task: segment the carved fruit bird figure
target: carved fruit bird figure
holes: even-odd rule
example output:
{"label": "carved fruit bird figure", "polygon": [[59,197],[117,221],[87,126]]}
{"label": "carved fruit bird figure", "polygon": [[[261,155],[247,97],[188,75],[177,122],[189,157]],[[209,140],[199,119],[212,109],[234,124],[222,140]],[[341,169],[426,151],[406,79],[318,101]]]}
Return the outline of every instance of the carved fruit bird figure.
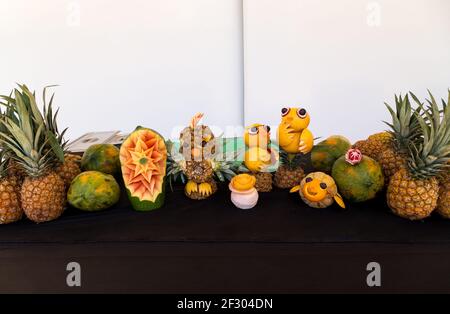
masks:
{"label": "carved fruit bird figure", "polygon": [[335,181],[332,177],[322,172],[316,172],[308,174],[301,182],[300,185],[293,187],[290,191],[291,193],[298,192],[303,201],[309,206],[315,208],[325,208],[331,205],[336,201],[336,202],[340,207],[345,208],[345,205],[341,196],[338,191]]}
{"label": "carved fruit bird figure", "polygon": [[203,117],[203,113],[197,113],[191,120],[189,126],[182,130],[180,137],[180,152],[185,158],[184,172],[188,179],[185,189],[185,194],[192,199],[204,199],[216,192],[217,186],[213,177],[214,171],[212,164],[212,159],[215,151],[214,140],[214,135],[209,127],[201,124],[200,121]]}
{"label": "carved fruit bird figure", "polygon": [[244,141],[247,148],[244,158],[244,164],[251,172],[255,173],[259,172],[264,171],[272,164],[274,160],[273,155],[270,148],[270,127],[262,124],[253,124],[245,129],[244,136]]}
{"label": "carved fruit bird figure", "polygon": [[314,139],[312,134],[307,128],[310,122],[310,117],[308,112],[303,108],[284,108],[281,110],[282,120],[278,128],[278,142],[280,147],[289,154],[301,153],[306,154],[312,150]]}

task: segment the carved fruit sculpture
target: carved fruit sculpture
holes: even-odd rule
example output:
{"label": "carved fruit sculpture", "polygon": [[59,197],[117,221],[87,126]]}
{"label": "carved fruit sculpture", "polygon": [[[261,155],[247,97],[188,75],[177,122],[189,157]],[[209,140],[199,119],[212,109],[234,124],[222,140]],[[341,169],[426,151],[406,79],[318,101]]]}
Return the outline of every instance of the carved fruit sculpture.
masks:
{"label": "carved fruit sculpture", "polygon": [[246,128],[244,134],[244,142],[246,146],[246,149],[244,157],[244,163],[247,169],[255,176],[256,180],[255,188],[260,192],[270,192],[272,189],[272,175],[268,170],[268,168],[276,163],[277,157],[271,148],[270,131],[270,126],[257,123]]}
{"label": "carved fruit sculpture", "polygon": [[155,209],[160,207],[164,204],[165,194],[166,162],[167,164],[167,151],[164,139],[161,135],[153,130],[146,128],[138,127],[123,143],[120,150],[120,159],[123,179],[129,198],[134,209],[140,211],[146,211]]}
{"label": "carved fruit sculpture", "polygon": [[249,209],[254,207],[257,203],[259,197],[258,192],[255,188],[256,180],[255,176],[247,174],[241,174],[232,178],[229,185],[229,189],[231,190],[231,200],[236,207],[243,209]]}
{"label": "carved fruit sculpture", "polygon": [[312,134],[308,128],[310,121],[309,113],[303,108],[283,108],[281,111],[281,122],[278,128],[277,137],[280,148],[280,163],[274,177],[274,185],[280,188],[291,188],[299,184],[304,176],[304,172],[300,164],[303,155],[309,153],[313,147],[314,139]]}
{"label": "carved fruit sculpture", "polygon": [[325,208],[331,205],[336,201],[336,202],[340,207],[345,208],[344,202],[342,198],[339,194],[335,181],[332,177],[322,172],[315,172],[307,175],[302,181],[299,185],[291,189],[291,193],[298,191],[301,198],[308,206],[316,208]]}
{"label": "carved fruit sculpture", "polygon": [[310,121],[309,113],[303,108],[284,108],[281,110],[282,120],[278,128],[278,141],[279,145],[285,152],[293,154],[301,153],[305,154],[311,151],[314,139],[312,134],[308,128]]}

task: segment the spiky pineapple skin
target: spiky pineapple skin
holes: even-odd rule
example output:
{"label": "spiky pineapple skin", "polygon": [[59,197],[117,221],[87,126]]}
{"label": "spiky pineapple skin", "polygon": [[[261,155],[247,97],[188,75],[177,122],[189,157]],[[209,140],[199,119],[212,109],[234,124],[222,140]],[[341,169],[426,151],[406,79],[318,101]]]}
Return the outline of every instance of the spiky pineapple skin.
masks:
{"label": "spiky pineapple skin", "polygon": [[359,140],[355,142],[352,146],[352,148],[359,149],[363,154],[368,156],[370,157],[372,157],[368,155],[368,148],[367,139],[363,140]]}
{"label": "spiky pineapple skin", "polygon": [[359,149],[363,154],[372,158],[378,161],[378,157],[381,152],[391,147],[392,143],[393,137],[389,132],[380,132],[369,136],[367,140],[357,141],[352,147]]}
{"label": "spiky pineapple skin", "polygon": [[450,174],[446,174],[446,175],[440,182],[440,186],[438,204],[436,211],[443,217],[449,219],[450,219]]}
{"label": "spiky pineapple skin", "polygon": [[22,207],[27,217],[31,220],[37,223],[45,222],[53,220],[59,217],[63,212],[65,207],[66,199],[65,187],[63,179],[53,171],[45,175],[36,178],[30,177],[25,178],[20,192]]}
{"label": "spiky pineapple skin", "polygon": [[274,185],[279,188],[284,189],[289,189],[295,186],[300,184],[301,180],[303,179],[305,175],[303,169],[300,167],[290,168],[285,165],[280,165],[275,173],[274,178]]}
{"label": "spiky pineapple skin", "polygon": [[272,179],[272,174],[268,172],[260,172],[253,174],[256,179],[256,182],[255,187],[258,192],[270,192],[272,189],[273,180]]}
{"label": "spiky pineapple skin", "polygon": [[8,167],[8,174],[9,176],[13,176],[19,179],[20,180],[22,180],[26,175],[25,171],[22,168],[17,162],[12,159],[10,159]]}
{"label": "spiky pineapple skin", "polygon": [[401,169],[405,168],[407,165],[407,155],[403,153],[396,152],[396,150],[392,147],[385,150],[378,155],[378,161],[382,168],[386,183],[388,183],[393,175]]}
{"label": "spiky pineapple skin", "polygon": [[0,224],[6,224],[15,222],[21,219],[23,215],[23,211],[20,202],[20,196],[19,192],[20,188],[20,179],[14,176],[11,176],[0,179]]}
{"label": "spiky pineapple skin", "polygon": [[72,161],[78,164],[79,165],[81,164],[82,156],[75,154],[69,153],[67,153],[63,156],[65,157],[65,161]]}
{"label": "spiky pineapple skin", "polygon": [[213,174],[213,169],[210,161],[206,160],[203,160],[199,161],[186,161],[185,169],[185,173],[188,179],[193,181],[197,183],[201,183],[206,182],[212,178]]}
{"label": "spiky pineapple skin", "polygon": [[77,175],[81,173],[81,170],[79,164],[75,161],[71,159],[67,158],[65,158],[65,162],[57,167],[55,170],[58,175],[62,178],[64,182],[66,187],[68,188],[73,180]]}
{"label": "spiky pineapple skin", "polygon": [[428,179],[421,180],[412,178],[406,169],[401,169],[393,175],[389,183],[387,193],[387,202],[393,213],[401,217],[413,220],[419,220],[428,217],[436,209],[439,193],[439,184],[437,179],[433,177]]}

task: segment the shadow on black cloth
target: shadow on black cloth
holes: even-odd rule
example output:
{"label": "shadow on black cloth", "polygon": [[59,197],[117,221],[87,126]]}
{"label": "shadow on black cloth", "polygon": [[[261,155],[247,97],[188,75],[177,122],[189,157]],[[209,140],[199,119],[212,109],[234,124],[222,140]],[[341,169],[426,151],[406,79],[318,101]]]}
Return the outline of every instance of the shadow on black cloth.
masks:
{"label": "shadow on black cloth", "polygon": [[48,223],[36,224],[25,219],[17,223],[0,226],[0,244],[25,243],[80,243],[145,241],[156,242],[174,241],[227,242],[336,243],[358,242],[391,243],[450,243],[450,222],[439,217],[434,216],[423,221],[413,222],[397,217],[390,212],[383,197],[368,202],[357,204],[347,204],[347,209],[341,209],[335,204],[327,209],[313,209],[304,204],[297,193],[291,194],[285,190],[274,189],[271,193],[260,193],[260,198],[256,207],[249,210],[241,210],[233,206],[230,200],[230,194],[226,186],[222,186],[218,193],[206,200],[200,201],[191,200],[184,196],[182,186],[177,186],[174,192],[167,191],[165,207],[149,212],[136,212],[132,210],[124,192],[118,204],[111,208],[100,212],[85,212],[69,207],[60,219]]}
{"label": "shadow on black cloth", "polygon": [[[335,205],[325,209],[310,208],[303,203],[297,193],[291,194],[286,190],[275,189],[269,193],[261,193],[257,206],[249,210],[241,210],[233,206],[227,186],[223,185],[216,194],[204,201],[194,201],[185,197],[182,186],[176,186],[173,193],[168,188],[165,207],[149,212],[137,212],[132,210],[124,192],[118,204],[107,210],[99,212],[85,212],[69,207],[60,219],[51,222],[36,224],[25,219],[17,223],[0,226],[0,292],[7,293],[247,293],[286,293],[337,292],[341,293],[362,292],[450,292],[450,222],[435,216],[423,221],[413,222],[397,217],[390,212],[383,197],[361,204],[348,204],[345,210]],[[82,266],[82,287],[67,287],[67,263],[74,261]],[[368,273],[366,266],[373,261],[380,263],[382,271],[382,287],[368,287],[366,280]]]}

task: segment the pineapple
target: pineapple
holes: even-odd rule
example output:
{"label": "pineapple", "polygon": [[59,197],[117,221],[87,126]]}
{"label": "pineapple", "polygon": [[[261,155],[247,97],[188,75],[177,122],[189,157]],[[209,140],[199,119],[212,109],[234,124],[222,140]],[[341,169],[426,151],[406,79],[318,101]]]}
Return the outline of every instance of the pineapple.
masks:
{"label": "pineapple", "polygon": [[255,187],[258,192],[270,192],[272,189],[272,174],[269,172],[259,172],[252,174],[256,177],[256,182]]}
{"label": "pineapple", "polygon": [[67,162],[68,161],[72,161],[77,164],[80,165],[81,163],[82,156],[76,154],[66,153],[64,157],[65,157],[65,161]]}
{"label": "pineapple", "polygon": [[[1,154],[1,163],[5,162],[8,164],[2,165],[2,177],[6,177],[6,174],[11,177],[15,177],[21,185],[21,182],[25,176],[25,172],[17,162],[9,155],[13,155],[8,153],[8,149],[2,146],[1,149],[2,149]],[[5,102],[0,102],[0,103],[6,110],[1,110],[4,108],[0,108],[0,114],[1,118],[8,117],[12,119],[16,119],[16,115],[14,110],[14,106],[12,102],[14,102],[10,95],[9,97],[4,96],[0,96],[0,99],[5,100]],[[0,122],[0,132],[8,135],[8,129]],[[3,173],[4,170],[8,173]]]}
{"label": "pineapple", "polygon": [[3,151],[0,157],[0,224],[6,224],[10,223],[15,222],[21,219],[23,215],[23,211],[21,207],[20,200],[20,179],[17,177],[8,175],[7,166],[10,162],[4,159],[3,158]]}
{"label": "pineapple", "polygon": [[201,161],[186,161],[185,166],[185,173],[188,179],[193,181],[196,183],[200,183],[208,181],[213,175],[213,170],[211,162],[208,160],[203,160]]}
{"label": "pineapple", "polygon": [[271,172],[253,172],[248,169],[248,167],[246,167],[245,163],[243,163],[237,167],[236,172],[243,173],[248,173],[252,175],[256,178],[255,189],[259,192],[268,192],[272,191],[273,183],[273,176]]}
{"label": "pineapple", "polygon": [[70,154],[65,154],[64,157],[64,163],[59,164],[55,170],[58,175],[62,178],[65,184],[66,188],[68,188],[73,180],[77,175],[81,173],[81,169],[80,164],[81,160],[81,156]]}
{"label": "pineapple", "polygon": [[53,170],[36,177],[30,176],[24,180],[21,191],[21,200],[24,212],[29,219],[37,223],[50,221],[58,218],[64,211],[66,200],[65,188],[64,181]]}
{"label": "pineapple", "polygon": [[407,166],[407,158],[408,158],[407,154],[402,151],[398,151],[394,148],[389,148],[379,154],[379,163],[382,168],[386,184],[388,184],[392,176],[399,170]]}
{"label": "pineapple", "polygon": [[441,216],[445,218],[450,219],[450,174],[448,173],[447,173],[441,178],[440,183],[440,189],[438,203],[437,211]]}
{"label": "pineapple", "polygon": [[[400,95],[399,97],[395,96],[396,110],[394,111],[387,103],[385,104],[392,117],[392,123],[385,122],[391,129],[390,133],[392,136],[392,144],[387,146],[378,156],[378,161],[382,167],[386,182],[387,184],[390,178],[400,169],[406,167],[408,155],[408,146],[412,143],[417,144],[421,137],[420,126],[416,117],[420,112],[420,107],[414,111],[413,110],[407,94],[404,98]],[[411,96],[421,105],[415,96],[411,92]]]}
{"label": "pineapple", "polygon": [[280,151],[280,165],[275,173],[274,178],[274,185],[279,188],[285,189],[289,189],[295,186],[299,185],[305,174],[301,166],[301,154],[289,154],[284,151]]}
{"label": "pineapple", "polygon": [[3,114],[1,123],[8,132],[0,132],[0,144],[11,153],[15,161],[26,173],[20,192],[20,198],[23,210],[29,219],[38,223],[52,220],[57,218],[63,213],[66,200],[64,181],[55,173],[55,166],[64,160],[64,154],[61,145],[53,133],[47,129],[44,118],[38,108],[34,94],[30,92],[25,85],[19,85],[20,91],[15,89],[14,93],[15,97],[11,102],[15,111],[14,118]]}
{"label": "pineapple", "polygon": [[378,162],[378,157],[380,153],[390,147],[392,144],[393,136],[388,132],[381,132],[369,136],[368,139],[364,140],[357,141],[352,147],[359,149],[361,153],[372,158]]}
{"label": "pineapple", "polygon": [[64,135],[67,130],[67,128],[60,132],[58,128],[57,120],[58,110],[54,113],[52,105],[54,97],[54,93],[52,96],[48,104],[46,100],[46,86],[43,93],[43,99],[44,103],[43,110],[44,117],[47,130],[52,133],[57,140],[59,144],[65,152],[64,157],[64,162],[58,164],[55,170],[56,172],[63,180],[67,189],[70,185],[73,180],[77,175],[81,173],[81,169],[80,165],[81,161],[81,156],[76,155],[68,153],[65,149],[68,142],[64,140]]}
{"label": "pineapple", "polygon": [[402,217],[414,220],[422,219],[427,217],[436,209],[439,195],[439,187],[438,176],[448,173],[449,169],[448,163],[450,159],[450,107],[443,102],[443,117],[440,116],[439,108],[434,98],[430,93],[429,107],[427,111],[424,111],[425,118],[417,114],[416,115],[423,137],[419,144],[411,143],[408,148],[409,158],[407,166],[396,172],[392,177],[389,183],[387,193],[387,198],[388,204],[394,213]]}
{"label": "pineapple", "polygon": [[14,161],[14,159],[10,158],[8,162],[8,166],[7,169],[8,175],[16,177],[18,180],[22,181],[25,176],[26,176],[25,172],[20,166],[17,162]]}
{"label": "pineapple", "polygon": [[[186,196],[196,200],[205,199],[217,191],[217,185],[213,178],[213,170],[211,162],[208,160],[204,160],[200,161],[186,161],[185,166],[185,174],[189,181],[187,187],[195,184],[195,188],[192,189],[186,188],[185,191]],[[202,192],[200,190],[204,183],[209,184],[211,190],[207,192]]]}

